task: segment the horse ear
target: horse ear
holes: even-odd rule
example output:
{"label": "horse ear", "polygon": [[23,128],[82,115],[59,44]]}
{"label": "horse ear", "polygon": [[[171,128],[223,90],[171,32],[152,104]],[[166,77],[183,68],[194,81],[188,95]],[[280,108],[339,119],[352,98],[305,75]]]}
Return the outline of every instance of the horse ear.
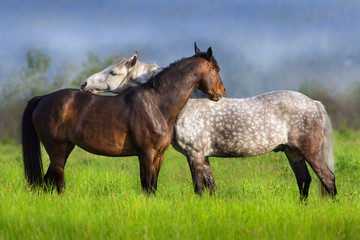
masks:
{"label": "horse ear", "polygon": [[195,41],[194,44],[195,54],[197,54],[201,52],[199,48],[197,46]]}
{"label": "horse ear", "polygon": [[212,55],[213,57],[212,52],[212,51],[211,47],[209,47],[206,54],[208,60],[211,61],[212,59]]}
{"label": "horse ear", "polygon": [[129,67],[132,67],[136,64],[138,56],[138,52],[136,51],[131,58],[130,62]]}

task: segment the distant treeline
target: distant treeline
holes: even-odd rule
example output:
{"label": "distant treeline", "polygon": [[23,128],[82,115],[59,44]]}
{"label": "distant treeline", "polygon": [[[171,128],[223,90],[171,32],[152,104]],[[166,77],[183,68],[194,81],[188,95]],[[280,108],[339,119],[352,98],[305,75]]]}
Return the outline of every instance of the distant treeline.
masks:
{"label": "distant treeline", "polygon": [[329,115],[332,123],[332,127],[336,129],[347,128],[351,129],[356,130],[360,129],[360,81],[356,81],[349,84],[344,88],[340,88],[336,86],[329,87],[325,87],[321,82],[316,79],[311,79],[305,78],[298,91],[306,95],[315,100],[321,101],[324,104]]}
{"label": "distant treeline", "polygon": [[[86,61],[82,63],[80,67],[67,64],[63,64],[55,73],[51,73],[50,68],[51,60],[48,56],[37,50],[31,50],[26,53],[27,61],[27,66],[15,70],[11,73],[1,82],[0,89],[0,141],[20,141],[20,125],[22,113],[27,101],[34,96],[40,95],[63,88],[78,88],[83,80],[94,73],[99,71],[108,66],[121,56],[114,56],[102,59],[93,54],[89,53]],[[335,88],[325,88],[319,80],[305,78],[300,87],[299,91],[313,99],[321,101],[325,106],[332,121],[333,127],[337,129],[341,128],[360,129],[360,82],[355,82],[350,84],[345,89],[341,90]]]}
{"label": "distant treeline", "polygon": [[0,141],[20,141],[20,125],[22,114],[28,100],[35,96],[41,95],[63,88],[78,88],[84,79],[92,74],[101,70],[108,66],[121,56],[114,56],[102,59],[93,54],[89,53],[86,61],[82,63],[80,67],[67,64],[63,64],[55,73],[51,73],[50,68],[51,58],[37,50],[31,50],[26,53],[27,62],[27,66],[16,70],[11,73],[1,82],[0,89]]}

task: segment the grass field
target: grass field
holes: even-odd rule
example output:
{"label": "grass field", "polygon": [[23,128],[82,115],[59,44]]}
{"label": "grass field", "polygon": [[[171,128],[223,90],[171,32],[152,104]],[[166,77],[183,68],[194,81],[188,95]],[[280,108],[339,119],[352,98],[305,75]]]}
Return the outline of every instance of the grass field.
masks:
{"label": "grass field", "polygon": [[[39,192],[31,192],[25,183],[22,165],[21,147],[15,144],[5,143],[0,144],[0,239],[359,239],[360,235],[360,132],[342,130],[334,133],[336,168],[336,176],[338,195],[335,201],[320,197],[317,178],[311,170],[313,178],[307,204],[300,203],[295,177],[283,153],[272,153],[254,158],[228,159],[212,158],[210,161],[218,188],[216,196],[210,197],[207,191],[202,197],[194,196],[190,172],[185,157],[170,148],[167,152],[160,172],[157,196],[148,196],[141,191],[137,158],[107,158],[93,155],[76,148],[70,156],[65,170],[66,190],[62,195]],[[43,150],[43,158],[46,171],[49,162],[47,156]]]}

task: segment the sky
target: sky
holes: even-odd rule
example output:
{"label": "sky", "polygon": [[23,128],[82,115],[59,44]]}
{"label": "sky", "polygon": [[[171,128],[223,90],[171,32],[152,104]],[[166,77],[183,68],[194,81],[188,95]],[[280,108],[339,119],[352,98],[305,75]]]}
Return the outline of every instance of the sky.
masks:
{"label": "sky", "polygon": [[175,1],[161,0],[157,1],[73,0],[25,0],[2,1],[0,11],[0,81],[11,72],[26,65],[26,51],[33,49],[39,50],[50,56],[53,69],[65,62],[80,66],[86,59],[86,53],[91,52],[102,57],[118,55],[130,57],[134,51],[138,51],[140,61],[154,62],[161,66],[166,66],[177,59],[194,55],[193,44],[195,40],[200,49],[205,51],[210,45],[222,69],[221,76],[230,96],[241,97],[278,89],[296,89],[305,78],[315,78],[326,84],[337,86],[353,81],[360,81],[360,0],[305,0],[301,1],[289,0],[245,0],[195,1],[191,0]]}

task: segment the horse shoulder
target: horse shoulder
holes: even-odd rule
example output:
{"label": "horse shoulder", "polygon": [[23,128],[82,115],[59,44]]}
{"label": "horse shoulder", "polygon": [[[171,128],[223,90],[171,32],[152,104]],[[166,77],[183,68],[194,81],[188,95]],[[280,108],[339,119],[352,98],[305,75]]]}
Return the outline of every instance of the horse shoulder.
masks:
{"label": "horse shoulder", "polygon": [[132,116],[131,118],[133,123],[144,125],[146,126],[146,131],[152,134],[156,134],[160,136],[166,136],[169,132],[169,125],[163,114],[159,108],[156,102],[158,98],[154,98],[150,93],[144,92],[145,93],[135,95],[132,99],[132,111],[131,109]]}

